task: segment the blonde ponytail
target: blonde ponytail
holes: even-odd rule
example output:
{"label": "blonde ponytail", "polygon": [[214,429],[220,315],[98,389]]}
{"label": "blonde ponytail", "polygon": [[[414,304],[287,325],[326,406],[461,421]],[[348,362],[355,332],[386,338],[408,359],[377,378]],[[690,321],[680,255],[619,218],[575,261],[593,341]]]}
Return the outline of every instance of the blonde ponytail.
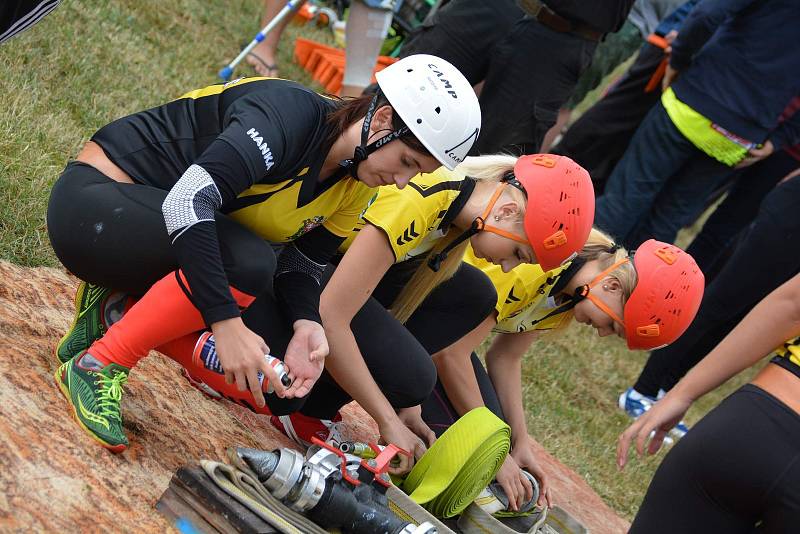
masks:
{"label": "blonde ponytail", "polygon": [[459,267],[469,242],[469,240],[464,241],[449,252],[447,256],[442,262],[438,271],[434,271],[428,266],[428,262],[437,254],[441,252],[448,244],[461,234],[462,230],[451,227],[449,231],[439,240],[420,266],[416,270],[397,297],[392,306],[391,312],[398,321],[405,323],[433,289],[453,276]]}
{"label": "blonde ponytail", "polygon": [[[394,317],[404,324],[433,289],[453,276],[459,267],[469,242],[466,240],[450,251],[436,273],[427,265],[430,260],[464,231],[451,226],[443,238],[439,240],[394,301],[391,310]],[[458,173],[470,177],[480,182],[499,182],[507,172],[512,171],[517,160],[514,156],[502,154],[468,157],[454,170]],[[522,207],[526,205],[524,194],[510,186],[507,190]],[[521,210],[520,217],[524,216],[524,210]]]}

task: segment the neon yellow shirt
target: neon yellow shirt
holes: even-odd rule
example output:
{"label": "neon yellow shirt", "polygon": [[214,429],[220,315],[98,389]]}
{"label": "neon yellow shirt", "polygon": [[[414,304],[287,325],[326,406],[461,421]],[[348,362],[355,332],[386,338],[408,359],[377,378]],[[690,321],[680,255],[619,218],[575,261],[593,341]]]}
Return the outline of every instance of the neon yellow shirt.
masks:
{"label": "neon yellow shirt", "polygon": [[678,99],[671,87],[662,94],[661,102],[670,118],[678,130],[694,145],[709,156],[728,166],[735,166],[746,156],[748,151],[747,142],[726,131]]}

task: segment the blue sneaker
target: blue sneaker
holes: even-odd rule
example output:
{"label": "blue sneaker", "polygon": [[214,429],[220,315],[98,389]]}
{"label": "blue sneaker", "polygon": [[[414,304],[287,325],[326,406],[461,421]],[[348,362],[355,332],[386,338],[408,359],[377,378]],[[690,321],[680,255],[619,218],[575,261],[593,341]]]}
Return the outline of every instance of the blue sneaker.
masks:
{"label": "blue sneaker", "polygon": [[676,440],[680,439],[685,436],[689,429],[688,425],[683,421],[679,421],[677,425],[670,430],[669,435],[673,437]]}
{"label": "blue sneaker", "polygon": [[[655,402],[664,396],[663,390],[659,392],[659,396],[655,399],[651,397],[643,395],[632,388],[629,388],[620,395],[618,403],[620,408],[632,419],[636,419],[652,407]],[[670,444],[675,440],[681,439],[689,430],[689,428],[684,421],[680,421],[675,427],[673,427],[665,438],[665,443]]]}
{"label": "blue sneaker", "polygon": [[629,388],[620,395],[618,403],[620,408],[632,419],[636,419],[649,409],[657,401],[654,398],[643,395],[632,388]]}

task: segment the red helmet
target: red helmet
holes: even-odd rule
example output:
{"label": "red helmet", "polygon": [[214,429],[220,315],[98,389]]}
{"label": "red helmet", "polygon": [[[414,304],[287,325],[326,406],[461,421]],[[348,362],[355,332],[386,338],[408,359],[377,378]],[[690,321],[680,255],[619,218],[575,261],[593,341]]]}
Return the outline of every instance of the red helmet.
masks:
{"label": "red helmet", "polygon": [[595,199],[593,186],[589,173],[569,157],[547,154],[534,154],[520,157],[514,167],[515,178],[524,186],[528,198],[524,220],[525,233],[540,265],[544,271],[554,269],[580,251],[586,242],[593,224],[595,209]]}
{"label": "red helmet", "polygon": [[637,284],[624,308],[624,321],[620,318],[601,301],[591,296],[590,289],[616,268],[631,259],[621,260],[604,271],[583,289],[583,294],[625,328],[627,344],[630,349],[652,350],[672,343],[682,335],[694,319],[701,303],[705,285],[703,273],[689,254],[673,245],[650,239],[638,248],[633,258],[633,264],[637,274]]}
{"label": "red helmet", "polygon": [[[477,230],[492,232],[531,246],[538,262],[544,271],[552,270],[573,257],[584,246],[592,227],[595,208],[594,188],[588,172],[568,157],[548,154],[536,154],[519,157],[512,172],[507,175],[490,200],[482,216],[478,218],[480,222]],[[506,185],[511,185],[523,190],[527,198],[524,222],[525,237],[486,224],[485,220]]]}
{"label": "red helmet", "polygon": [[692,322],[699,308],[704,292],[705,283],[703,273],[689,254],[673,245],[651,239],[641,245],[635,253],[634,262],[638,280],[636,287],[625,306],[626,336],[629,348],[650,350],[672,343],[682,335]]}

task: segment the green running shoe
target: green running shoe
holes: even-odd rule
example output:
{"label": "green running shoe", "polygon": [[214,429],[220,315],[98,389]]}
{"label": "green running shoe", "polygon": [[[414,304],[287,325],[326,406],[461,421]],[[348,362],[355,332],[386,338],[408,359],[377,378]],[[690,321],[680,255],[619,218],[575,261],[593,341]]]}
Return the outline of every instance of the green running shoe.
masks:
{"label": "green running shoe", "polygon": [[76,292],[75,301],[76,315],[70,328],[59,342],[56,348],[56,354],[60,362],[64,363],[70,360],[75,355],[88,349],[94,341],[100,338],[105,334],[106,328],[102,320],[102,305],[111,292],[111,290],[85,282],[81,282]]}
{"label": "green running shoe", "polygon": [[74,417],[80,426],[104,447],[118,454],[127,448],[128,442],[123,430],[120,409],[123,387],[127,380],[129,369],[117,364],[110,364],[104,367],[88,353],[82,352],[59,367],[55,374],[56,382],[72,408]]}

